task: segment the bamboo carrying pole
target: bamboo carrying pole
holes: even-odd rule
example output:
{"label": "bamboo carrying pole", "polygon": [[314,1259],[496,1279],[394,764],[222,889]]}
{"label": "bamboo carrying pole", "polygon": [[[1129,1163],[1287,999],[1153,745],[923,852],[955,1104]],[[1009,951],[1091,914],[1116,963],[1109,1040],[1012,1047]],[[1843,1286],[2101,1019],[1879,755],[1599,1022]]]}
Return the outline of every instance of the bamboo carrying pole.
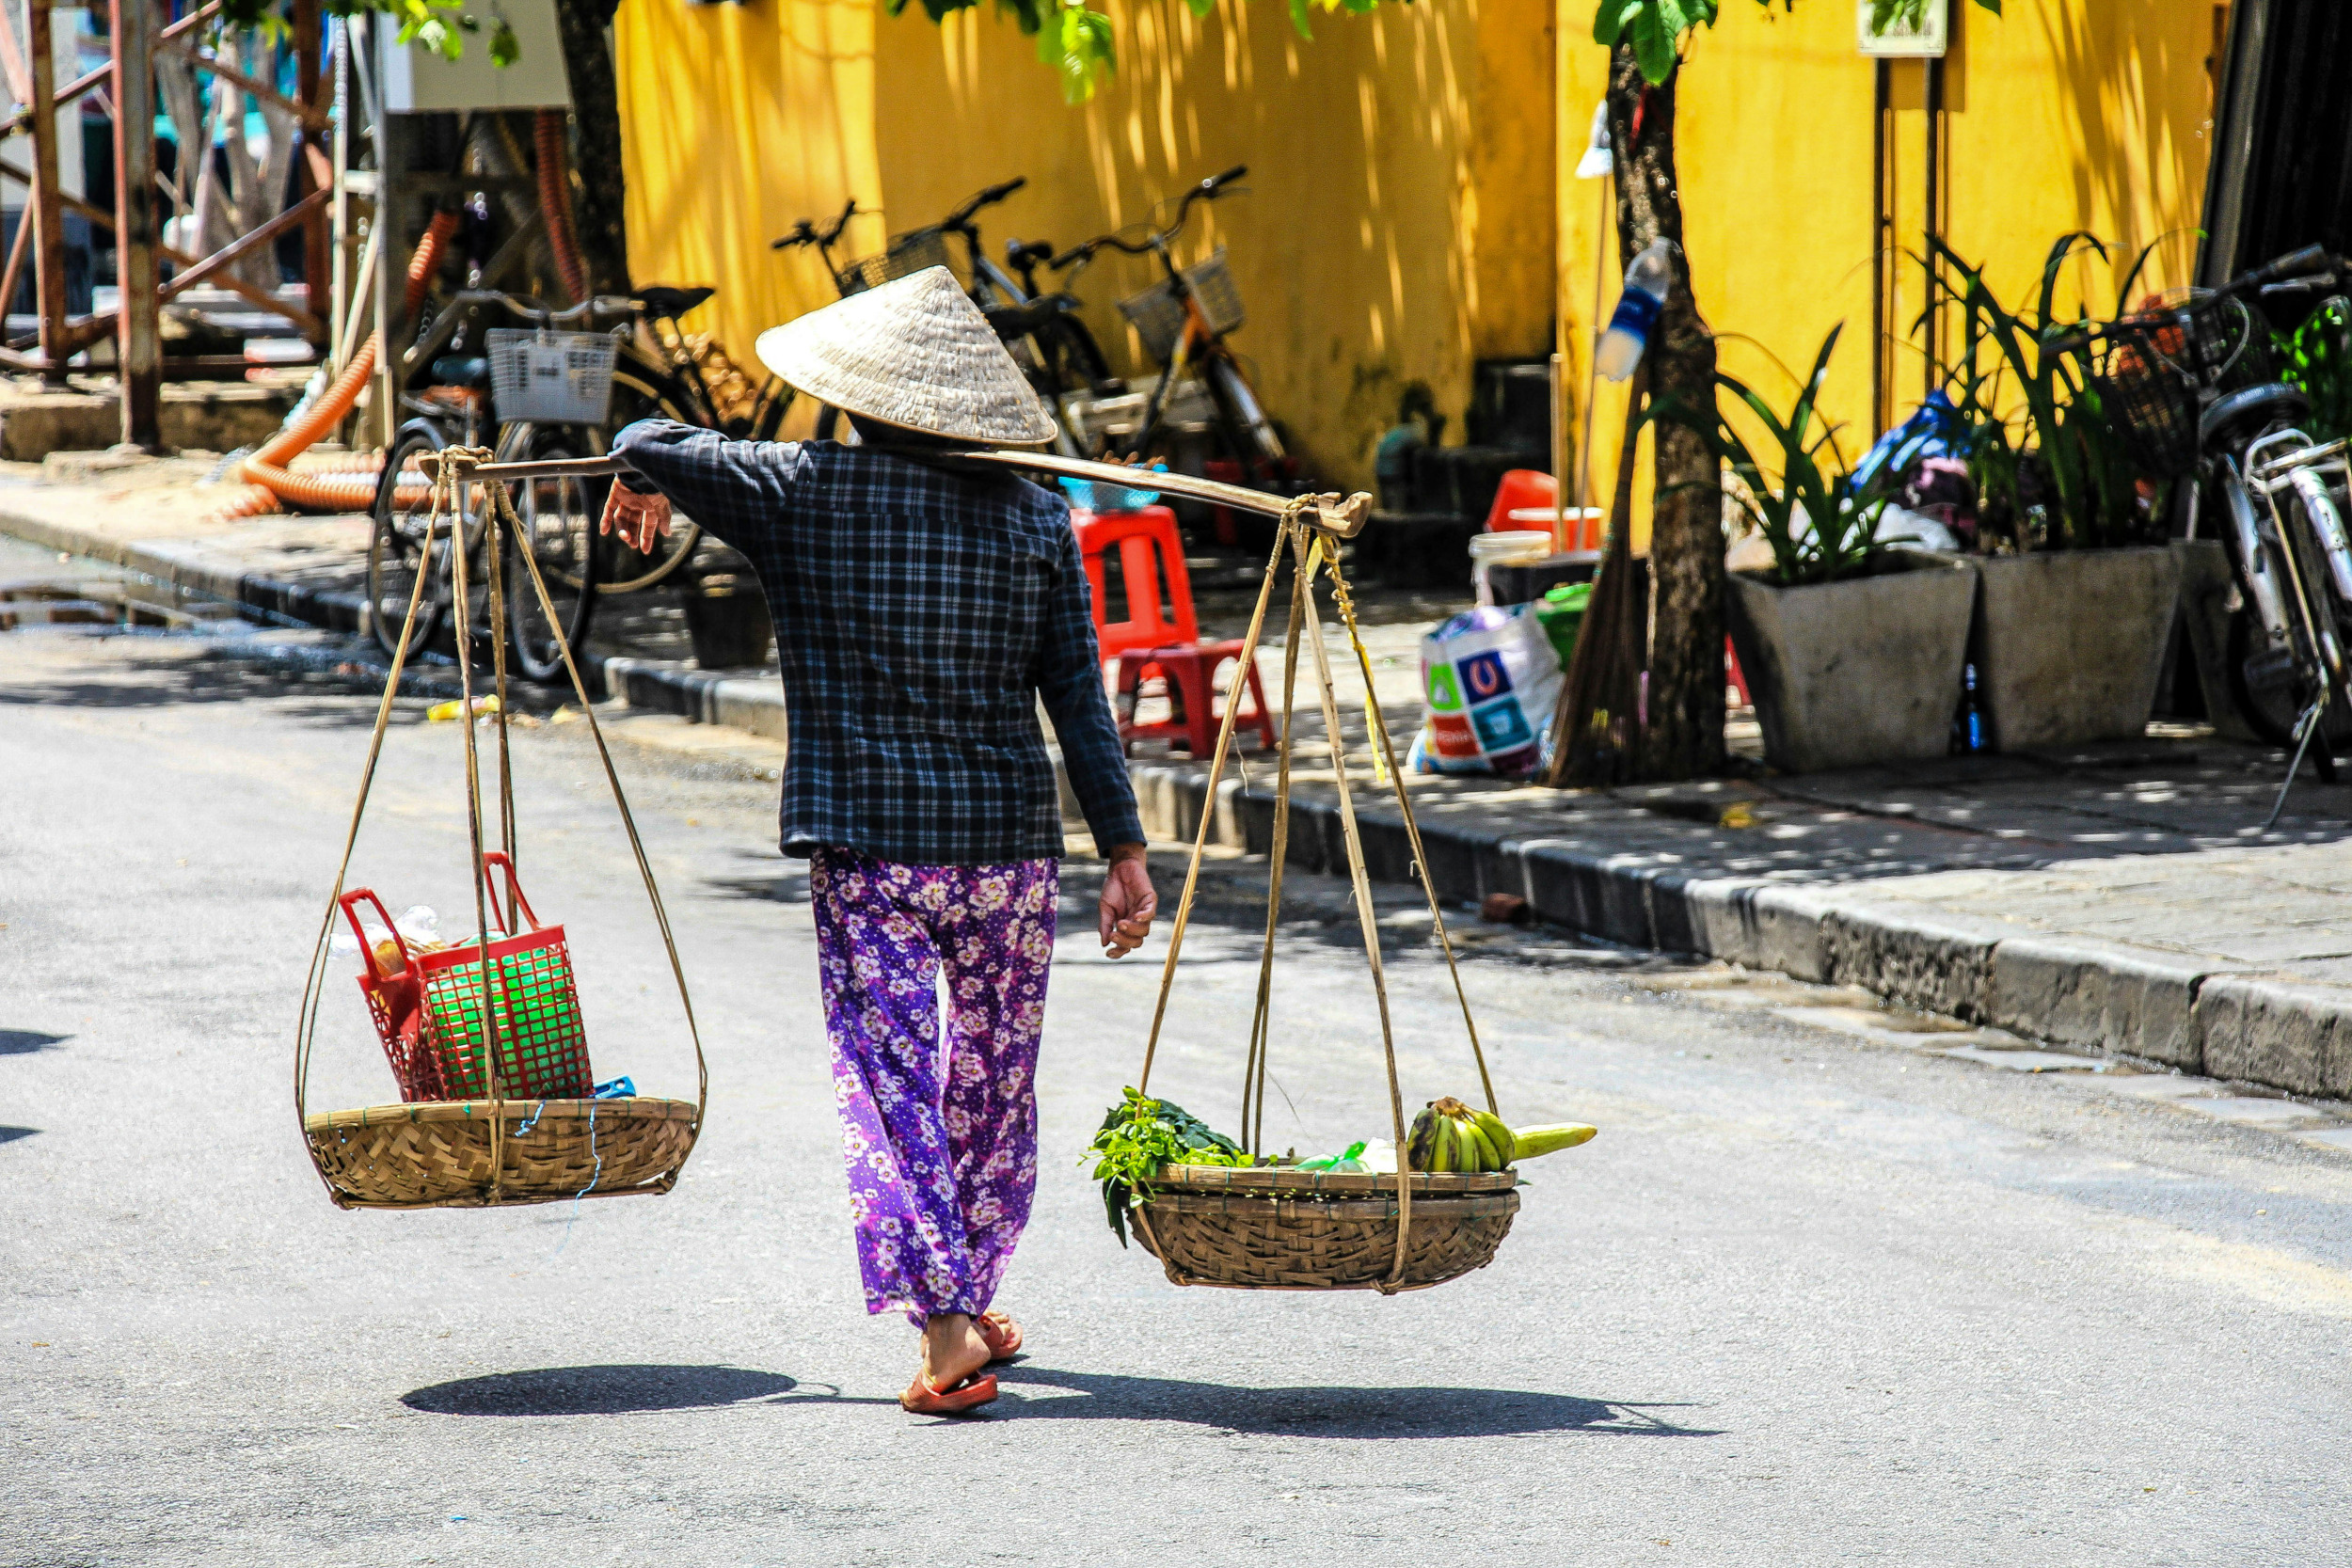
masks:
{"label": "bamboo carrying pole", "polygon": [[[1132,488],[1142,478],[1154,489],[1279,518],[1293,514],[1293,499],[1176,472],[1144,471],[1123,466],[1026,451],[977,449],[921,451],[920,456],[928,461],[985,464]],[[623,473],[625,466],[617,457],[600,457],[468,466],[465,470],[473,480],[516,482],[540,478],[603,477]],[[1374,498],[1360,491],[1343,498],[1335,492],[1306,498],[1311,505],[1299,519],[1318,531],[1341,539],[1354,538],[1369,520]]]}

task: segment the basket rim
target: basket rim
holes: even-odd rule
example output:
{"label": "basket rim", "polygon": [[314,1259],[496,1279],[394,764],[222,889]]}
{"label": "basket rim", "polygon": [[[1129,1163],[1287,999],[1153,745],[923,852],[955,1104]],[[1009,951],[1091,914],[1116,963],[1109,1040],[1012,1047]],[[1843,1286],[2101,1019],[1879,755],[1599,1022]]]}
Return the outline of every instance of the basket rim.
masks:
{"label": "basket rim", "polygon": [[398,1103],[310,1114],[304,1119],[307,1132],[406,1122],[410,1123],[487,1121],[492,1118],[494,1104],[500,1106],[508,1121],[586,1120],[593,1115],[601,1121],[617,1116],[651,1120],[694,1120],[697,1113],[693,1102],[658,1097],[640,1096],[594,1099],[538,1100],[514,1097],[496,1103],[487,1100]]}
{"label": "basket rim", "polygon": [[[1281,1167],[1239,1167],[1162,1164],[1149,1180],[1152,1186],[1165,1190],[1359,1195],[1381,1194],[1392,1198],[1397,1191],[1394,1173],[1346,1173],[1299,1170]],[[1410,1190],[1415,1198],[1502,1192],[1522,1184],[1516,1167],[1498,1172],[1454,1173],[1410,1172]]]}
{"label": "basket rim", "polygon": [[[1136,1200],[1158,1213],[1176,1215],[1204,1214],[1283,1224],[1304,1221],[1394,1221],[1403,1212],[1391,1194],[1380,1198],[1319,1199],[1311,1196],[1276,1196],[1248,1193],[1177,1192],[1164,1190]],[[1412,1222],[1416,1229],[1432,1224],[1453,1224],[1520,1212],[1521,1198],[1516,1191],[1435,1196],[1415,1200]]]}

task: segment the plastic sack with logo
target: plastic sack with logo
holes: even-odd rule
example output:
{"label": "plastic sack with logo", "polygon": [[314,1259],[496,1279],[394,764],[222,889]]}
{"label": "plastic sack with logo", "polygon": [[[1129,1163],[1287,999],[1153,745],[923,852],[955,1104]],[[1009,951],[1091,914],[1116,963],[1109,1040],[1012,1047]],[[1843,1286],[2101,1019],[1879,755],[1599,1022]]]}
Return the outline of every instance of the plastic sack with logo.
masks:
{"label": "plastic sack with logo", "polygon": [[1418,771],[1522,776],[1535,772],[1544,763],[1546,735],[1564,680],[1557,654],[1541,623],[1527,605],[1479,608],[1451,618],[1423,639],[1422,660],[1425,722],[1412,748],[1409,766]]}

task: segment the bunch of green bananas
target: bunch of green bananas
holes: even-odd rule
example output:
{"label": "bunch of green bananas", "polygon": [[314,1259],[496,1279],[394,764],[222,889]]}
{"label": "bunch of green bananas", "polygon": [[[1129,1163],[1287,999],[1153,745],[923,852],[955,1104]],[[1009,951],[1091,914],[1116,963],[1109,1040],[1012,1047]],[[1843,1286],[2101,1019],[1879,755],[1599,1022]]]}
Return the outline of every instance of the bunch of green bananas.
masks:
{"label": "bunch of green bananas", "polygon": [[1559,1124],[1514,1131],[1489,1112],[1477,1111],[1456,1098],[1444,1097],[1431,1102],[1415,1118],[1407,1143],[1406,1162],[1408,1169],[1430,1172],[1478,1172],[1505,1170],[1517,1161],[1580,1145],[1594,1136],[1597,1129],[1585,1124]]}

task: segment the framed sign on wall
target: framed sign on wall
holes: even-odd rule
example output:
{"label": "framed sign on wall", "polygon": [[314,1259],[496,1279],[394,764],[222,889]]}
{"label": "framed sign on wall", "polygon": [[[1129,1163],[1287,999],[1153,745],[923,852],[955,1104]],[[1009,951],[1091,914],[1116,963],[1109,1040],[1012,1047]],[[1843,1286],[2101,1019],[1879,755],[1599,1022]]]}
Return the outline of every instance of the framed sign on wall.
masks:
{"label": "framed sign on wall", "polygon": [[1863,55],[1883,58],[1921,58],[1944,56],[1948,47],[1949,0],[1858,0],[1858,49]]}

